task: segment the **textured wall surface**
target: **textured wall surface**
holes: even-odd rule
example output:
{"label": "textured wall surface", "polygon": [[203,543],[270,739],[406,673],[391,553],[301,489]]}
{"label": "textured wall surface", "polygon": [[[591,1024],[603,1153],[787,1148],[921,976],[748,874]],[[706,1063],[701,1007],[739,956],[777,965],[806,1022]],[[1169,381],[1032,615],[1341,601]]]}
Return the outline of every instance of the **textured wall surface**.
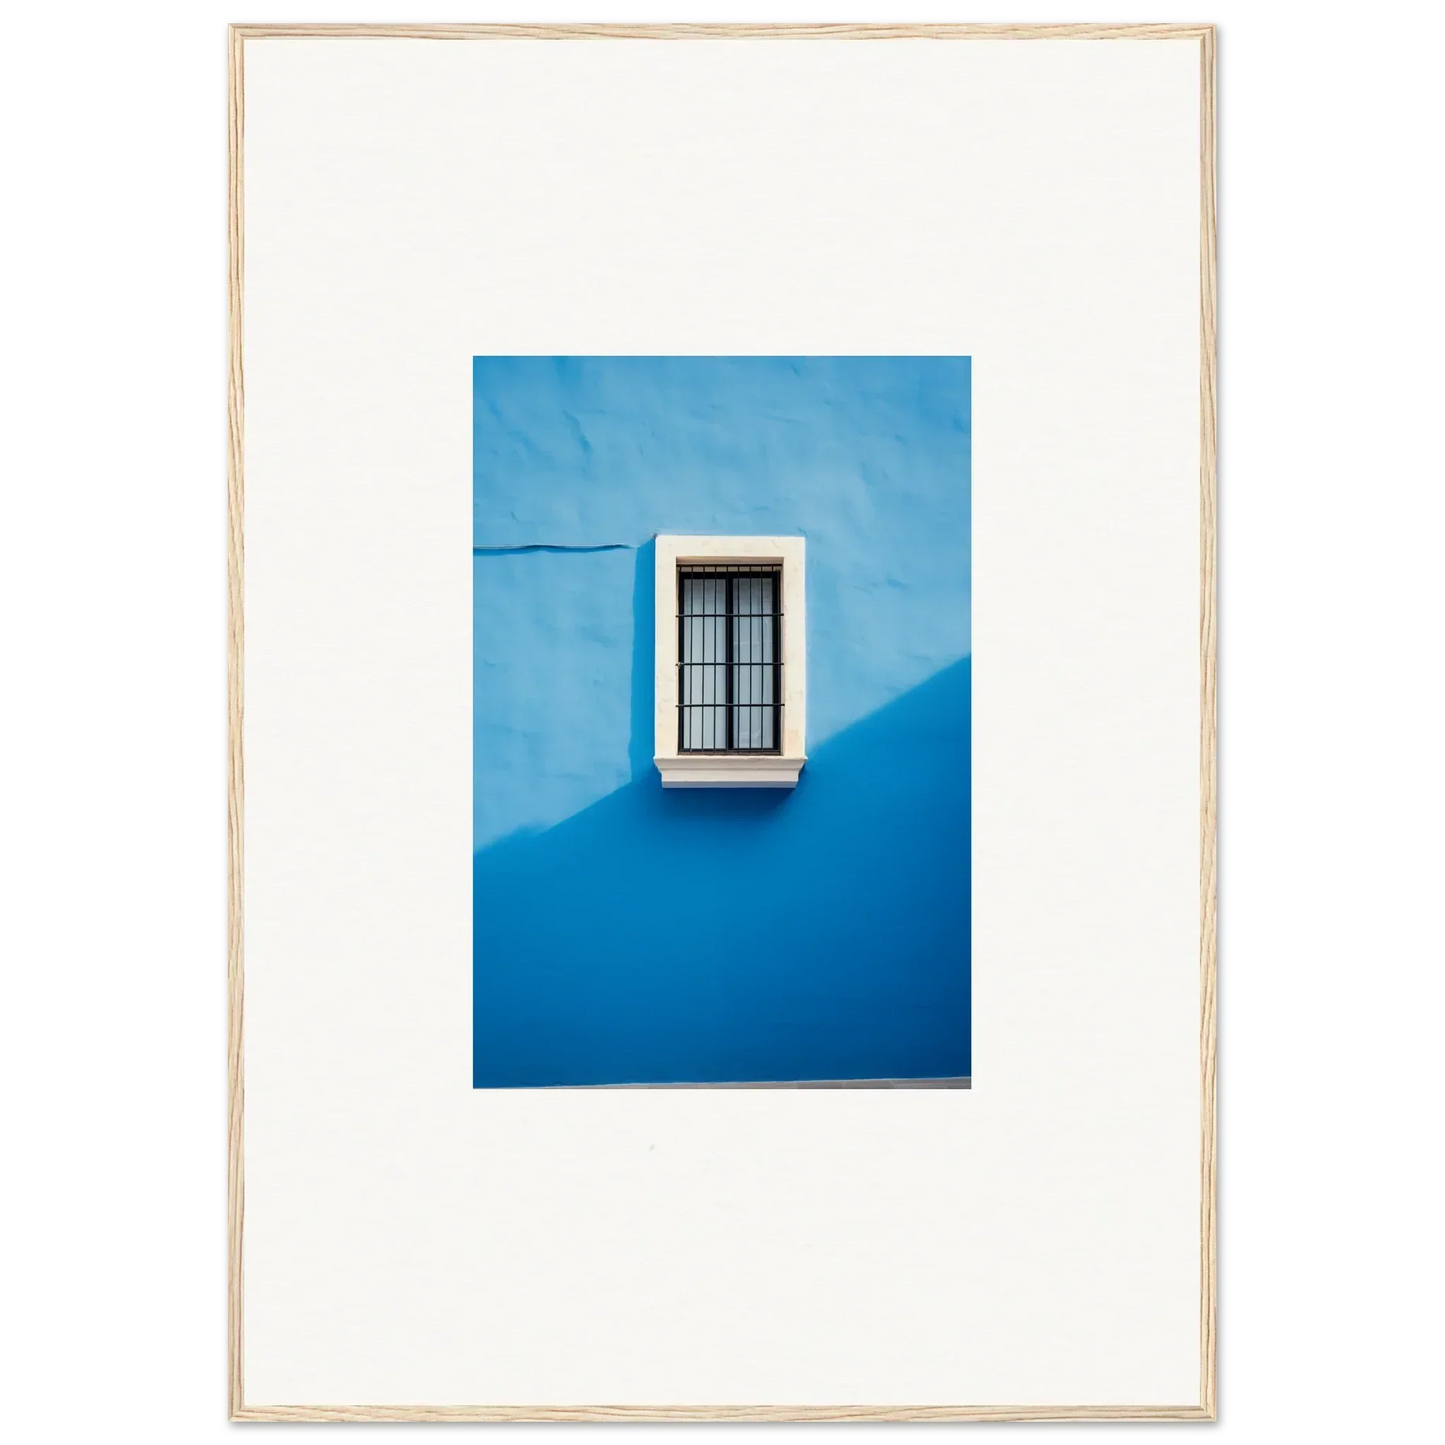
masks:
{"label": "textured wall surface", "polygon": [[[969,1073],[970,364],[967,358],[477,358],[474,364],[475,1083],[486,1085],[956,1076]],[[663,791],[652,766],[652,545],[656,532],[804,534],[808,539],[809,761],[798,789],[786,793]]]}

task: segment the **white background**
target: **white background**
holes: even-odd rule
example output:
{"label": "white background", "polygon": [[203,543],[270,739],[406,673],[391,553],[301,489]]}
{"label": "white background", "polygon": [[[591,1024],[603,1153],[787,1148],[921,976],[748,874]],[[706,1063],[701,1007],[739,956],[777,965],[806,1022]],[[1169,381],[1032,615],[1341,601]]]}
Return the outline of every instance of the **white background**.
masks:
{"label": "white background", "polygon": [[[1199,1381],[1198,758],[1199,53],[1196,43],[522,43],[282,38],[246,44],[245,1400],[251,1404],[924,1403],[1191,1404]],[[471,355],[964,353],[973,356],[973,1076],[971,1092],[482,1090],[468,1088],[472,917],[469,881],[471,711]]]}

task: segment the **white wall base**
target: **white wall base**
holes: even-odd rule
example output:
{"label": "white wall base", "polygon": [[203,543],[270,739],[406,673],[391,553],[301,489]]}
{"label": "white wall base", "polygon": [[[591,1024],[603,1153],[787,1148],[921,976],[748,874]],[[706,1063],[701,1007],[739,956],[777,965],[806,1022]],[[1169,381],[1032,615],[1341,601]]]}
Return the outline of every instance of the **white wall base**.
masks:
{"label": "white wall base", "polygon": [[743,787],[794,788],[806,757],[752,756],[735,754],[691,755],[654,758],[665,788],[682,787]]}

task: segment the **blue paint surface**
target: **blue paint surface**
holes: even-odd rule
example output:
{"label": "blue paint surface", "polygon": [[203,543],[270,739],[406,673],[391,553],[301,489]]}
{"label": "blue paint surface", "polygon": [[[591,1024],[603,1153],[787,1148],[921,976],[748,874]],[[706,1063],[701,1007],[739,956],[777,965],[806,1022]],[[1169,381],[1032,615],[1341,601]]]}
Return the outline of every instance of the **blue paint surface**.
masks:
{"label": "blue paint surface", "polygon": [[[475,1080],[477,1086],[949,1076],[969,1073],[970,366],[967,358],[477,358],[475,364],[474,586]],[[808,542],[809,762],[794,792],[662,790],[653,763],[653,535],[662,532],[806,535]]]}
{"label": "blue paint surface", "polygon": [[474,364],[474,547],[640,545],[659,533],[805,535],[809,542],[810,739],[823,740],[969,652],[971,371],[969,358],[594,358],[482,358]]}
{"label": "blue paint surface", "polygon": [[632,686],[634,551],[504,553],[474,558],[474,769],[474,849],[515,831],[551,826],[628,781],[632,775],[628,754],[633,730]]}
{"label": "blue paint surface", "polygon": [[939,1077],[970,1074],[969,666],[966,659],[831,740],[810,760],[796,790],[663,790],[655,777],[635,781],[549,831],[511,840],[476,855],[475,1085]]}

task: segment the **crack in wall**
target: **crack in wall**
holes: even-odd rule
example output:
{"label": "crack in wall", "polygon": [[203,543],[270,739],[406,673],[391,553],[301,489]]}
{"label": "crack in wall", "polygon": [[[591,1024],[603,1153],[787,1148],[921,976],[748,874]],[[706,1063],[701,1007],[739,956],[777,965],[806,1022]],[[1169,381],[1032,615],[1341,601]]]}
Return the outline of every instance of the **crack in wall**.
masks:
{"label": "crack in wall", "polygon": [[627,544],[573,545],[548,544],[539,543],[514,546],[473,546],[473,556],[492,555],[515,555],[538,552],[553,553],[595,553],[618,550],[637,550],[634,546]]}

